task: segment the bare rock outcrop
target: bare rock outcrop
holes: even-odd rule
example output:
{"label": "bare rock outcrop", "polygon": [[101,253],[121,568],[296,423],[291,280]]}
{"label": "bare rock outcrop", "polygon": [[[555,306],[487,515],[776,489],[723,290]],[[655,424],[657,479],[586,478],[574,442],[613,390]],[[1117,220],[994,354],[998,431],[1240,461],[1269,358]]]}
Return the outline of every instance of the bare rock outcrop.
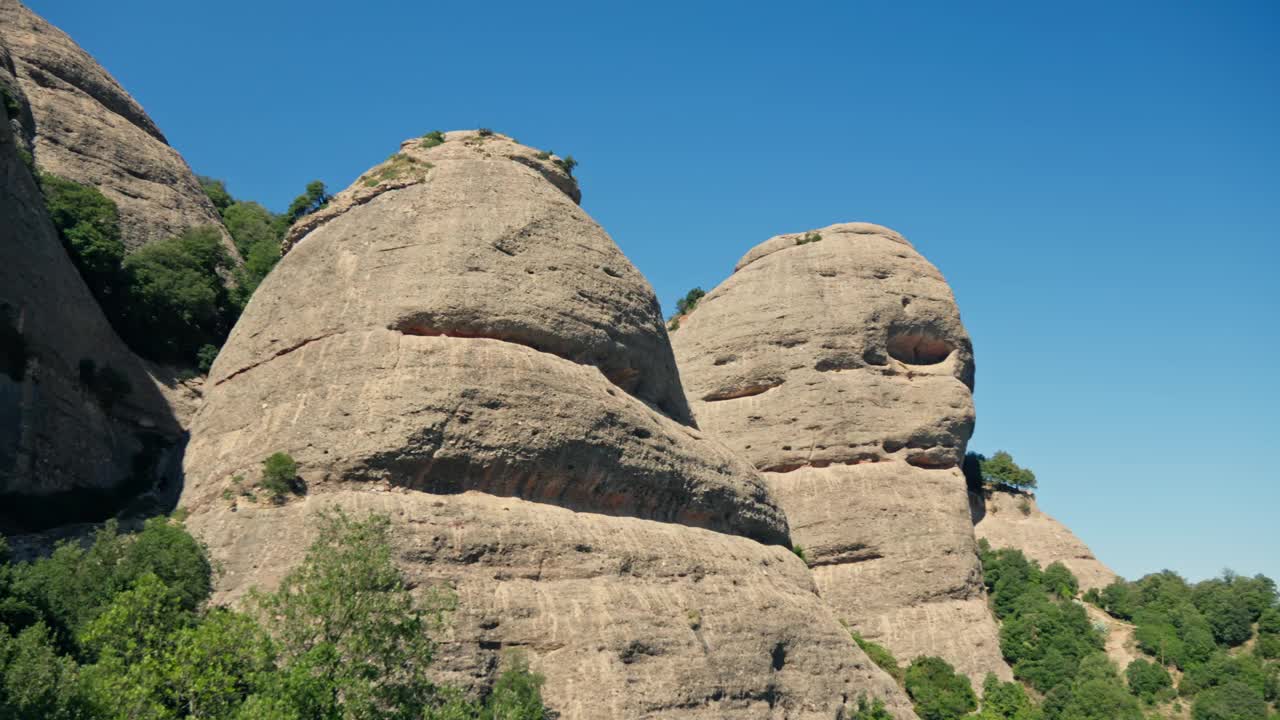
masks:
{"label": "bare rock outcrop", "polygon": [[[218,593],[231,600],[252,585],[271,586],[302,554],[315,512],[331,506],[392,514],[402,566],[416,583],[452,585],[461,600],[439,666],[452,680],[482,686],[503,647],[521,647],[547,679],[545,698],[565,718],[831,718],[855,705],[860,693],[885,699],[898,717],[913,718],[905,697],[853,644],[818,596],[803,565],[788,549],[787,522],[755,468],[694,428],[653,290],[599,226],[577,206],[576,186],[551,158],[494,133],[454,132],[440,145],[413,139],[290,235],[290,251],[257,291],[211,370],[186,456],[183,504],[192,513],[190,522],[225,568]],[[277,507],[235,498],[236,476],[257,477],[263,458],[280,450],[298,459],[307,494]]]}
{"label": "bare rock outcrop", "polygon": [[794,542],[803,547],[821,594],[838,616],[867,637],[886,644],[904,662],[920,655],[940,655],[979,683],[988,671],[1010,677],[999,651],[996,626],[987,608],[960,465],[973,424],[973,350],[944,277],[897,232],[867,223],[847,223],[805,233],[776,236],[746,253],[729,278],[700,301],[672,338],[698,422],[707,434],[723,440],[762,470],[789,519]]}
{"label": "bare rock outcrop", "polygon": [[34,530],[62,523],[104,519],[141,491],[150,489],[159,478],[167,457],[179,441],[180,428],[143,367],[113,331],[64,250],[48,218],[36,182],[20,156],[21,140],[6,127],[0,128],[0,321],[3,325],[3,366],[0,370],[0,533]]}
{"label": "bare rock outcrop", "polygon": [[971,511],[977,536],[988,541],[993,548],[1012,548],[1020,550],[1029,558],[1038,562],[1044,567],[1054,562],[1061,562],[1079,579],[1081,591],[1105,587],[1117,578],[1116,574],[1096,557],[1089,547],[1066,527],[1049,515],[1041,511],[1033,494],[999,489],[970,492]]}
{"label": "bare rock outcrop", "polygon": [[170,147],[161,131],[120,84],[72,39],[15,0],[0,0],[0,45],[6,46],[17,80],[31,106],[23,128],[34,141],[34,157],[40,169],[98,189],[119,207],[122,237],[131,250],[150,242],[169,238],[190,227],[206,224],[221,227],[221,220],[182,157]]}

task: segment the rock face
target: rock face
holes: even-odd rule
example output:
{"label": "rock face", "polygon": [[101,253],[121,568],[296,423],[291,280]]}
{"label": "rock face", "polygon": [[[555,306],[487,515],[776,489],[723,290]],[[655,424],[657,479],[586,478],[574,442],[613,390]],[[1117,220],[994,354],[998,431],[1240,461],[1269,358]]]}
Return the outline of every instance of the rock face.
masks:
{"label": "rock face", "polygon": [[[256,293],[210,372],[186,456],[183,503],[192,513],[190,522],[226,568],[218,591],[230,600],[252,585],[271,586],[303,553],[314,513],[328,507],[389,512],[395,523],[402,565],[415,583],[452,585],[461,600],[439,666],[456,681],[480,685],[492,674],[502,647],[523,647],[547,680],[545,698],[564,718],[831,718],[855,706],[860,693],[884,698],[898,717],[912,717],[906,697],[859,651],[820,600],[802,563],[788,550],[788,522],[754,468],[694,428],[653,291],[602,230],[576,204],[577,188],[552,158],[497,135],[454,131],[437,147],[414,139],[290,234],[290,250]],[[298,459],[308,493],[277,508],[235,498],[233,476],[257,478],[264,457],[280,450]]]}
{"label": "rock face", "polygon": [[995,548],[1012,548],[1020,550],[1029,558],[1037,561],[1044,567],[1054,562],[1061,562],[1076,575],[1082,590],[1105,587],[1117,578],[1116,574],[1096,557],[1086,544],[1059,522],[1039,509],[1035,496],[1031,494],[1001,490],[989,490],[970,493],[971,510],[977,536],[985,539]]}
{"label": "rock face", "polygon": [[[34,140],[34,155],[40,170],[95,187],[118,205],[123,238],[130,250],[198,225],[222,226],[218,215],[182,157],[168,145],[164,136],[134,99],[98,63],[67,36],[15,0],[0,0],[0,45],[6,46],[17,80],[31,106],[25,129]],[[6,64],[4,54],[0,52],[0,64]]]}
{"label": "rock face", "polygon": [[[0,127],[0,315],[4,326],[3,365],[0,369],[0,532],[31,531],[56,523],[106,518],[135,492],[152,486],[162,466],[166,449],[177,441],[180,430],[142,366],[116,336],[66,254],[46,214],[35,180],[19,155],[21,140],[6,127]],[[101,377],[117,372],[130,388],[115,400],[103,400]],[[85,360],[93,362],[93,373],[86,373]]]}
{"label": "rock face", "polygon": [[945,279],[897,232],[871,224],[851,223],[772,238],[746,254],[726,281],[702,299],[673,335],[673,343],[698,422],[706,433],[724,441],[761,469],[788,517],[794,542],[803,547],[820,592],[839,617],[870,639],[886,644],[904,663],[920,655],[940,655],[979,683],[988,671],[1010,677],[1000,654],[995,623],[987,610],[960,464],[974,424],[972,348]]}

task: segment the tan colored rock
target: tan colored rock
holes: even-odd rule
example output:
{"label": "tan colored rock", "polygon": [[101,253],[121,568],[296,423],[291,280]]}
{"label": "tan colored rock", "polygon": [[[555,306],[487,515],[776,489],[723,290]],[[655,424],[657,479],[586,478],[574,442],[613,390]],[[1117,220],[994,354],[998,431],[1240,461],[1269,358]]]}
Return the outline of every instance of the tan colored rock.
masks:
{"label": "tan colored rock", "polygon": [[1034,494],[1003,490],[988,490],[969,494],[976,536],[987,540],[993,548],[1015,548],[1044,567],[1054,562],[1061,562],[1079,579],[1081,591],[1105,587],[1117,578],[1116,574],[1096,557],[1089,547],[1062,524],[1040,510]]}
{"label": "tan colored rock", "polygon": [[[548,678],[548,702],[566,718],[836,717],[863,693],[886,699],[899,717],[913,717],[903,694],[861,653],[821,603],[802,564],[787,549],[787,522],[755,469],[693,426],[655,297],[647,282],[576,202],[576,190],[554,164],[503,136],[458,131],[436,148],[413,139],[291,234],[290,250],[257,291],[211,370],[186,454],[183,505],[192,511],[192,525],[227,569],[218,589],[228,599],[252,585],[272,586],[302,554],[316,508],[392,512],[402,565],[413,580],[454,585],[461,601],[441,670],[473,685],[488,681],[502,647],[522,646]],[[308,497],[274,508],[234,498],[236,475],[257,478],[263,458],[278,450],[297,458]]]}
{"label": "tan colored rock", "polygon": [[960,465],[974,422],[972,399],[973,356],[955,301],[943,277],[895,231],[863,222],[774,237],[747,253],[727,280],[701,300],[672,337],[681,369],[700,426],[760,467],[790,520],[793,540],[803,547],[821,593],[840,617],[867,637],[887,645],[904,663],[920,655],[940,655],[980,684],[987,671],[1010,677],[999,651],[996,626],[987,609]]}
{"label": "tan colored rock", "polygon": [[[0,532],[38,529],[63,522],[106,518],[129,498],[119,494],[126,488],[148,489],[162,472],[165,452],[151,454],[152,462],[135,466],[135,458],[146,457],[144,443],[173,447],[181,431],[141,365],[115,334],[67,256],[47,216],[35,180],[19,156],[17,141],[8,127],[0,126],[0,309],[22,337],[26,362],[16,376],[0,371]],[[108,409],[81,381],[81,362],[92,359],[96,370],[110,368],[122,374],[132,389]]]}
{"label": "tan colored rock", "polygon": [[[7,45],[19,83],[30,103],[36,162],[41,170],[97,188],[119,207],[122,236],[129,250],[173,236],[190,227],[207,224],[222,228],[220,218],[182,157],[167,144],[167,140],[137,102],[97,62],[66,35],[15,0],[0,0],[0,45]],[[236,253],[228,238],[228,249]]]}

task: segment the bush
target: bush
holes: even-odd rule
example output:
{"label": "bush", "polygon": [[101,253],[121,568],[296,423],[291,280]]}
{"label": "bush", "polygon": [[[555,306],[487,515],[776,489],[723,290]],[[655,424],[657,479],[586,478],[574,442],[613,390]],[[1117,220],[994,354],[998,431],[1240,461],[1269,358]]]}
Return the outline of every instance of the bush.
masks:
{"label": "bush", "polygon": [[217,210],[221,214],[234,203],[234,200],[227,190],[224,181],[205,176],[197,176],[198,181],[206,195]]}
{"label": "bush", "polygon": [[0,107],[2,105],[6,118],[17,118],[21,113],[21,107],[15,95],[6,84],[0,83]]}
{"label": "bush", "polygon": [[579,164],[571,154],[555,160],[555,164],[559,167],[568,175],[572,178],[574,170]]}
{"label": "bush", "polygon": [[1130,692],[1148,702],[1154,702],[1157,696],[1163,691],[1172,687],[1172,678],[1164,667],[1140,658],[1132,661],[1125,672]]}
{"label": "bush", "polygon": [[1022,685],[1016,682],[1001,682],[994,673],[988,673],[983,683],[982,711],[975,720],[1040,720],[1043,716]]}
{"label": "bush", "polygon": [[989,487],[1004,487],[1016,489],[1033,489],[1038,487],[1034,473],[1029,469],[1021,467],[1015,463],[1010,453],[1002,450],[988,458],[980,454],[974,454],[979,464],[980,474],[985,485]]}
{"label": "bush", "polygon": [[438,130],[434,130],[427,133],[422,137],[421,148],[428,149],[443,144],[446,140],[444,133]]}
{"label": "bush", "polygon": [[200,348],[197,354],[197,367],[201,373],[208,374],[220,350],[217,346],[206,344]]}
{"label": "bush", "polygon": [[1192,706],[1191,716],[1195,720],[1266,720],[1268,716],[1267,704],[1254,690],[1239,682],[1233,682],[1226,685],[1206,690],[1198,696]]}
{"label": "bush", "polygon": [[125,247],[120,234],[118,209],[115,204],[95,188],[83,185],[49,174],[43,174],[39,180],[49,216],[75,266],[96,298],[106,307],[118,304],[117,298],[121,263],[125,256]]}
{"label": "bush", "polygon": [[293,200],[284,214],[279,219],[279,229],[281,234],[290,226],[300,218],[324,207],[332,197],[327,193],[325,185],[322,181],[315,180],[308,183],[304,192]]}
{"label": "bush", "polygon": [[495,134],[493,130],[488,128],[480,128],[478,131],[478,135],[481,137],[487,137],[492,136]]}
{"label": "bush", "polygon": [[906,670],[904,677],[905,687],[921,720],[954,720],[978,708],[976,698],[968,678],[957,674],[949,663],[937,657],[919,657]]}
{"label": "bush", "polygon": [[222,244],[222,236],[215,228],[206,226],[189,230],[174,238],[144,246],[123,262],[128,285],[129,310],[123,334],[131,346],[155,360],[192,366],[196,364],[199,349],[206,345],[221,346],[236,314],[221,274],[232,269],[232,263]]}
{"label": "bush", "polygon": [[815,231],[811,231],[806,233],[801,237],[796,239],[796,245],[802,245],[814,243],[822,240],[821,234]]}
{"label": "bush", "polygon": [[869,701],[865,695],[859,695],[857,708],[848,720],[894,720],[894,716],[886,709],[883,701],[877,698],[873,701]]}
{"label": "bush", "polygon": [[285,496],[293,492],[297,478],[298,467],[296,462],[288,453],[278,452],[273,454],[264,460],[262,477],[259,486],[269,493],[274,502],[282,502]]}
{"label": "bush", "polygon": [[687,294],[676,302],[676,312],[677,316],[687,314],[693,311],[696,307],[698,303],[706,294],[704,290],[698,286],[685,293]]}
{"label": "bush", "polygon": [[891,676],[901,685],[904,681],[904,675],[903,670],[893,654],[886,647],[865,639],[858,633],[851,630],[851,635],[855,642],[873,662]]}
{"label": "bush", "polygon": [[1079,583],[1074,575],[1063,563],[1056,561],[1044,569],[1041,579],[1041,583],[1045,590],[1064,600],[1068,600],[1075,597],[1079,588]]}

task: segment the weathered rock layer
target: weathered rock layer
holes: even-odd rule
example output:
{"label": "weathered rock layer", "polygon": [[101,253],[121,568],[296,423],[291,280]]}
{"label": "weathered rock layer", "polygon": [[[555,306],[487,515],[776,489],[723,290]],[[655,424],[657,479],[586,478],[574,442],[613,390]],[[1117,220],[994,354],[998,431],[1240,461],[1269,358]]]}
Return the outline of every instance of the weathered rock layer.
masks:
{"label": "weathered rock layer", "polygon": [[840,618],[908,661],[919,655],[940,655],[979,681],[989,671],[1009,676],[999,652],[995,623],[987,610],[960,464],[973,426],[971,345],[946,281],[900,234],[866,223],[850,223],[770,239],[747,253],[727,280],[702,299],[672,340],[700,426],[761,468],[790,521],[793,540],[804,548],[820,591]]}
{"label": "weathered rock layer", "polygon": [[[4,324],[3,366],[0,372],[0,532],[38,529],[58,523],[105,518],[138,491],[149,489],[157,479],[166,448],[176,443],[180,430],[144,369],[115,334],[65,252],[47,216],[37,185],[19,155],[20,141],[8,128],[0,127],[0,322]],[[109,389],[104,376],[117,384]]]}
{"label": "weathered rock layer", "polygon": [[1029,558],[1037,561],[1044,567],[1054,562],[1061,562],[1076,575],[1082,590],[1105,587],[1117,578],[1116,574],[1096,557],[1087,545],[1062,524],[1040,510],[1034,495],[997,489],[970,493],[971,510],[977,536],[988,541],[995,548],[1012,548],[1020,550]]}
{"label": "weathered rock layer", "polygon": [[[404,567],[414,580],[450,583],[461,599],[443,665],[456,679],[483,680],[501,647],[523,646],[548,679],[546,697],[564,717],[835,717],[862,693],[885,698],[899,717],[912,717],[905,699],[853,644],[818,598],[803,565],[788,550],[787,522],[755,468],[695,429],[651,287],[576,202],[576,188],[552,158],[499,136],[457,131],[439,146],[412,140],[290,235],[290,250],[253,298],[211,371],[186,457],[183,502],[216,557],[229,567],[219,589],[229,598],[253,584],[270,585],[300,556],[312,512],[329,506],[392,512]],[[285,450],[299,460],[308,495],[276,509],[232,500],[235,475],[255,477],[267,454]]]}
{"label": "weathered rock layer", "polygon": [[168,145],[163,134],[135,100],[97,62],[65,34],[15,0],[0,0],[0,45],[6,46],[17,81],[30,104],[30,112],[25,119],[25,133],[34,139],[34,153],[39,169],[98,189],[119,207],[122,236],[129,249],[171,237],[190,227],[201,225],[221,226],[220,218],[182,157]]}

